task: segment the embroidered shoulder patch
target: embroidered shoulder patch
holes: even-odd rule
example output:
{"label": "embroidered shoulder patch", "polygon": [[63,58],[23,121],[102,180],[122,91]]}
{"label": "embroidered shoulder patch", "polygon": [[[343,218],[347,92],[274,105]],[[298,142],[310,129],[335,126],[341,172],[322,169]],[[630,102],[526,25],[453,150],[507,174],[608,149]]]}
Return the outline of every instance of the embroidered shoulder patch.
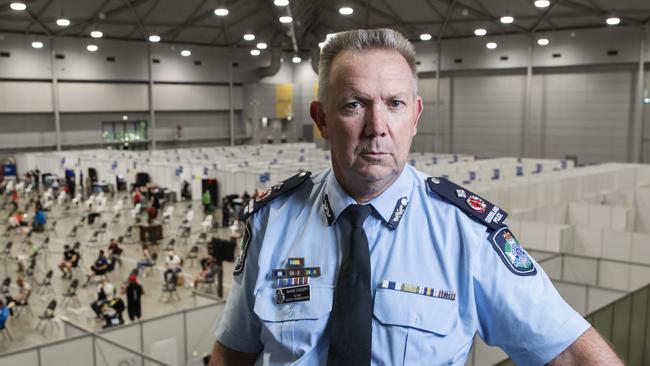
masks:
{"label": "embroidered shoulder patch", "polygon": [[252,237],[251,230],[251,226],[250,221],[247,221],[244,232],[241,242],[241,252],[234,269],[233,275],[236,276],[240,274],[243,270],[245,263],[250,242]]}
{"label": "embroidered shoulder patch", "polygon": [[537,271],[532,261],[529,256],[506,225],[490,234],[488,239],[497,253],[508,269],[516,275],[521,276],[533,276],[537,274]]}

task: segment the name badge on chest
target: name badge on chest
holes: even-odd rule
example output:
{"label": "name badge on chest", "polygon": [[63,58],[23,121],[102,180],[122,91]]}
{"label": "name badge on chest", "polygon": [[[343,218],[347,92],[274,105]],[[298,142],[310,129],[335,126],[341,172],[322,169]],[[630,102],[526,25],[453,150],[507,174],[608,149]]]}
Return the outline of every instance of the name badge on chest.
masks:
{"label": "name badge on chest", "polygon": [[302,286],[297,286],[280,288],[276,289],[276,304],[281,304],[297,302],[306,301],[310,301],[310,285],[300,285]]}

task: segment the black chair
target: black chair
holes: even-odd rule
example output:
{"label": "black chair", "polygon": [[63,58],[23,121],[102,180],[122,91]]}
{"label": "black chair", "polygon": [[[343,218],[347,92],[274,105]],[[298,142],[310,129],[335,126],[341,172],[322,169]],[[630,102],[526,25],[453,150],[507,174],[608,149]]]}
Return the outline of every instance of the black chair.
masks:
{"label": "black chair", "polygon": [[203,232],[201,233],[200,233],[197,239],[196,244],[199,245],[205,244],[207,241],[207,233]]}
{"label": "black chair", "polygon": [[53,270],[49,270],[44,277],[42,281],[38,282],[37,281],[36,287],[39,291],[39,295],[43,295],[46,289],[52,292],[52,295],[56,296],[56,293],[53,287],[51,282],[53,275]]}
{"label": "black chair", "polygon": [[78,226],[74,225],[68,235],[68,237],[73,238],[77,236],[78,230]]}
{"label": "black chair", "polygon": [[43,314],[39,316],[39,321],[36,327],[37,331],[43,322],[45,323],[41,332],[43,334],[49,325],[54,324],[58,330],[59,326],[55,321],[55,310],[57,306],[57,300],[52,300],[48,305]]}
{"label": "black chair", "polygon": [[98,230],[99,235],[105,235],[107,231],[107,223],[105,222],[103,222],[100,226]]}
{"label": "black chair", "polygon": [[66,292],[62,295],[61,306],[64,307],[69,304],[70,301],[74,300],[77,305],[78,306],[82,305],[81,304],[76,292],[79,284],[79,281],[75,278],[71,283]]}
{"label": "black chair", "polygon": [[45,249],[43,250],[49,251],[49,249],[50,237],[45,237],[41,246],[41,250]]}
{"label": "black chair", "polygon": [[156,252],[152,253],[151,254],[151,262],[152,262],[151,266],[146,267],[145,270],[146,271],[159,273],[158,269],[156,266],[157,261],[158,257],[158,253],[154,253]]}
{"label": "black chair", "polygon": [[176,242],[176,240],[177,239],[174,238],[170,239],[165,250],[168,251],[174,250]]}
{"label": "black chair", "polygon": [[199,249],[198,245],[193,245],[195,246],[192,246],[188,253],[186,257],[189,261],[190,259],[190,266],[192,267],[194,266],[194,262],[198,259],[198,255]]}
{"label": "black chair", "polygon": [[126,230],[124,236],[123,234],[123,239],[129,239],[128,243],[129,241],[130,243],[133,239],[133,227],[135,226],[128,226]]}
{"label": "black chair", "polygon": [[56,231],[57,221],[55,220],[51,222],[49,226],[49,229],[52,233],[56,234]]}
{"label": "black chair", "polygon": [[112,221],[112,223],[116,223],[120,220],[121,214],[120,212],[117,212],[113,218]]}
{"label": "black chair", "polygon": [[176,276],[170,276],[173,280],[169,281],[165,278],[165,282],[163,285],[161,296],[160,295],[159,302],[160,300],[161,302],[164,297],[166,293],[167,294],[167,298],[165,302],[165,303],[169,303],[172,299],[173,295],[174,296],[180,301],[180,297],[177,291],[177,286],[175,280],[176,280]]}
{"label": "black chair", "polygon": [[5,247],[1,253],[3,261],[5,261],[11,257],[11,251],[13,244],[14,243],[10,241],[6,243]]}
{"label": "black chair", "polygon": [[216,292],[215,282],[216,272],[209,276],[206,276],[202,279],[198,281],[196,290],[198,291],[200,286],[203,285],[208,285],[207,289],[209,290],[213,290],[213,292]]}
{"label": "black chair", "polygon": [[33,311],[29,303],[30,296],[31,298],[32,291],[30,290],[27,295],[23,302],[16,302],[16,305],[13,310],[15,318],[19,318],[21,314],[25,311],[27,311],[32,315],[33,315]]}
{"label": "black chair", "polygon": [[88,241],[88,246],[91,247],[95,247],[95,246],[98,242],[98,238],[100,234],[99,231],[94,231]]}
{"label": "black chair", "polygon": [[11,279],[10,277],[6,277],[2,282],[2,283],[0,287],[0,295],[2,295],[2,297],[6,297],[11,294],[10,293]]}

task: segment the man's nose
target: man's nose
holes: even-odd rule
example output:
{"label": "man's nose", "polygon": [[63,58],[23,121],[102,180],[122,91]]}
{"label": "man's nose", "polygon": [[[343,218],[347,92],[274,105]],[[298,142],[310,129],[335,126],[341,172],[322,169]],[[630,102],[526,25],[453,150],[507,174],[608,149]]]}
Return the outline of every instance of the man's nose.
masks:
{"label": "man's nose", "polygon": [[387,132],[387,122],[388,116],[386,108],[381,104],[373,104],[371,108],[369,108],[367,113],[365,117],[365,127],[364,131],[366,136],[371,137],[384,137]]}

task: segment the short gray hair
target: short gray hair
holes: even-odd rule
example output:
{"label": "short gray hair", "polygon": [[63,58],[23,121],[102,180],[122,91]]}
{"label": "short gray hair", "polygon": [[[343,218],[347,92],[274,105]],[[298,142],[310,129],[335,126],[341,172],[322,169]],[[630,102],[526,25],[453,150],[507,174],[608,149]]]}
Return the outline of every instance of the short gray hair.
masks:
{"label": "short gray hair", "polygon": [[318,98],[321,103],[324,103],[326,99],[327,84],[332,63],[336,56],[345,51],[359,52],[367,50],[380,49],[393,50],[399,52],[403,57],[407,63],[413,75],[414,95],[417,95],[417,82],[418,80],[416,68],[415,50],[410,41],[397,31],[385,28],[383,29],[373,29],[367,30],[363,29],[341,32],[333,34],[326,42],[320,53],[319,68],[319,83]]}

